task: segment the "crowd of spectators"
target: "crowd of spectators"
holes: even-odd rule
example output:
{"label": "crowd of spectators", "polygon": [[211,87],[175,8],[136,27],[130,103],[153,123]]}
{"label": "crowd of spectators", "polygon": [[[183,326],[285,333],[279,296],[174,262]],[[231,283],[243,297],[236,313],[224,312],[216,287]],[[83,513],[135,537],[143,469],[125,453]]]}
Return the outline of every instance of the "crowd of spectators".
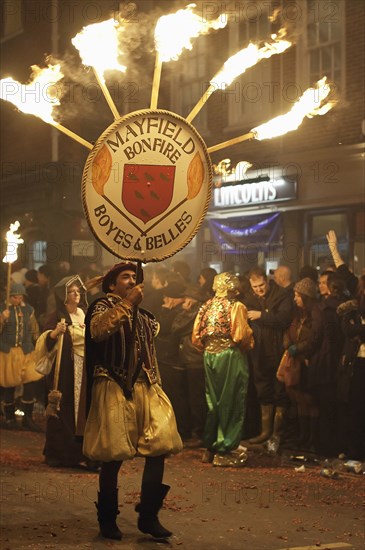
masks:
{"label": "crowd of spectators", "polygon": [[[331,457],[343,453],[351,459],[365,460],[365,276],[356,277],[344,262],[339,254],[335,232],[329,231],[327,239],[334,266],[321,273],[309,265],[302,267],[297,280],[293,282],[290,267],[281,264],[270,277],[260,266],[255,266],[247,273],[235,274],[235,293],[229,298],[228,317],[235,301],[244,305],[244,317],[252,332],[254,344],[244,349],[249,377],[243,400],[234,406],[242,409],[243,424],[240,439],[247,447],[275,442],[278,452],[285,447]],[[216,296],[214,282],[219,274],[210,266],[203,268],[196,279],[192,278],[189,264],[177,260],[169,267],[155,263],[145,269],[144,297],[141,307],[153,313],[161,327],[156,342],[157,357],[164,389],[174,408],[179,432],[186,446],[201,446],[214,453],[204,442],[210,419],[212,399],[207,386],[207,363],[203,336],[200,349],[192,341],[194,322],[202,311],[208,311]],[[24,286],[24,301],[32,307],[41,332],[47,327],[47,320],[56,308],[54,288],[58,281],[72,275],[70,264],[62,262],[56,272],[45,265],[36,270],[21,270],[13,274],[13,281]],[[86,289],[89,304],[101,295],[101,288],[91,282],[103,271],[95,266],[89,266],[78,273]],[[289,358],[286,368],[294,364],[296,376],[282,376],[283,358]],[[41,402],[46,392],[44,381],[40,379],[35,396]]]}

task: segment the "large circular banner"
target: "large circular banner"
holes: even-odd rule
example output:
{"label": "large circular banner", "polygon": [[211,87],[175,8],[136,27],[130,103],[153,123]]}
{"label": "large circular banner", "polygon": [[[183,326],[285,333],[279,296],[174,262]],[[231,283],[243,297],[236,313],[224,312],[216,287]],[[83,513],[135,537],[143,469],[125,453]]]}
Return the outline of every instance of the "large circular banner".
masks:
{"label": "large circular banner", "polygon": [[82,197],[85,214],[92,232],[105,248],[119,258],[146,262],[163,260],[173,255],[187,245],[199,229],[209,206],[212,182],[212,166],[204,141],[195,129],[183,118],[171,112],[162,110],[144,110],[134,112],[114,122],[100,137],[89,155],[84,168],[82,187]]}

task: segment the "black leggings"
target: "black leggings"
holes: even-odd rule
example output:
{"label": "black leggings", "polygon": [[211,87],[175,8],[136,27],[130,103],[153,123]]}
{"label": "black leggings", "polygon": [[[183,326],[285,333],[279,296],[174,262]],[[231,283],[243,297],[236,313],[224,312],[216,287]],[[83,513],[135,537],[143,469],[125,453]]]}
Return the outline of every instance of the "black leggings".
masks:
{"label": "black leggings", "polygon": [[[30,402],[34,401],[34,398],[36,390],[36,386],[37,382],[30,382],[23,385],[23,393],[21,399],[24,402]],[[14,401],[16,387],[8,387],[3,389],[3,400],[5,404],[12,404]]]}
{"label": "black leggings", "polygon": [[[112,461],[110,462],[103,462],[101,468],[99,476],[99,485],[101,493],[108,492],[114,492],[117,486],[118,473],[123,461]],[[162,483],[164,468],[165,455],[154,457],[146,457],[142,480],[142,484],[149,483]]]}

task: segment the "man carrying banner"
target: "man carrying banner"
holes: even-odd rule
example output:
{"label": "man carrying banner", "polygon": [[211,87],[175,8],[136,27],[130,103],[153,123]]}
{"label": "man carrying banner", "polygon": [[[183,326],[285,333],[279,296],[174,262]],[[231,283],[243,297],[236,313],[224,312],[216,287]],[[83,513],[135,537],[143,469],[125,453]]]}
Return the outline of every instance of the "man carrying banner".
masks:
{"label": "man carrying banner", "polygon": [[[163,484],[164,460],[167,454],[179,452],[182,448],[181,439],[177,431],[175,418],[170,402],[160,386],[160,377],[155,354],[154,338],[158,331],[158,324],[152,314],[142,309],[136,309],[143,297],[143,284],[136,284],[136,266],[129,262],[122,262],[111,268],[103,278],[102,289],[106,296],[95,301],[90,307],[86,316],[85,350],[90,408],[84,435],[84,454],[91,459],[102,462],[99,480],[100,488],[97,505],[101,535],[106,538],[121,540],[122,534],[116,523],[118,504],[117,477],[123,461],[138,456],[146,458],[142,480],[141,499],[135,510],[139,512],[138,529],[157,538],[166,538],[173,534],[160,524],[157,516],[169,487]],[[133,339],[133,315],[136,315],[136,331]]]}

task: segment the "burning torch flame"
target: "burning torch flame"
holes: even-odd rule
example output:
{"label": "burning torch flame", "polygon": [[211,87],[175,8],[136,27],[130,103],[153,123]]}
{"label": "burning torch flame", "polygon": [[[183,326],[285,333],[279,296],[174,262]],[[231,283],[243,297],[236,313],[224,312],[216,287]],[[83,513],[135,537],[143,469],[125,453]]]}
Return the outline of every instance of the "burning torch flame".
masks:
{"label": "burning torch flame", "polygon": [[284,115],[276,117],[270,121],[259,126],[251,130],[256,140],[270,139],[287,133],[295,130],[300,126],[305,117],[311,118],[317,115],[324,115],[335,105],[336,101],[329,101],[323,105],[323,103],[327,98],[331,90],[331,88],[327,82],[327,78],[324,77],[316,83],[314,87],[307,89],[296,103],[295,103],[290,111]]}
{"label": "burning torch flame", "polygon": [[226,27],[227,22],[227,18],[222,16],[214,21],[208,21],[192,11],[197,5],[193,3],[188,5],[185,9],[181,9],[172,14],[160,17],[155,28],[155,43],[156,49],[159,53],[162,62],[178,59],[184,49],[192,50],[192,46],[191,39],[197,37],[202,34],[207,34],[211,29],[215,30]]}
{"label": "burning torch flame", "polygon": [[48,68],[42,69],[36,65],[32,65],[32,73],[30,82],[24,85],[16,81],[11,77],[5,78],[0,81],[0,95],[1,99],[11,102],[22,112],[36,116],[49,123],[54,121],[52,114],[53,108],[60,105],[58,89],[56,83],[63,78],[59,63],[58,65],[48,65]]}
{"label": "burning torch flame", "polygon": [[113,19],[110,19],[105,21],[87,26],[71,40],[73,45],[78,49],[81,58],[84,65],[93,67],[94,72],[106,100],[116,120],[120,117],[119,113],[110,94],[105,82],[105,72],[109,70],[117,70],[122,72],[126,72],[126,66],[120,64],[118,58],[120,54],[118,40],[118,22]]}
{"label": "burning torch flame", "polygon": [[285,29],[281,29],[278,34],[272,34],[271,37],[273,41],[270,43],[266,43],[263,47],[259,48],[258,45],[251,43],[245,48],[241,50],[229,58],[224,64],[222,68],[214,77],[210,82],[211,85],[217,85],[222,88],[230,85],[237,76],[241,75],[249,68],[255,65],[263,59],[267,59],[276,54],[281,54],[293,44],[290,41],[280,38],[285,35]]}
{"label": "burning torch flame", "polygon": [[190,123],[197,115],[212,94],[218,89],[224,89],[232,83],[235,78],[263,59],[269,59],[272,55],[282,53],[292,45],[290,41],[281,39],[287,32],[284,28],[279,30],[278,34],[271,34],[273,42],[269,43],[265,43],[263,47],[259,48],[258,45],[251,43],[245,48],[241,50],[229,58],[224,64],[222,68],[212,79],[208,88],[189,114],[185,119]]}
{"label": "burning torch flame", "polygon": [[53,126],[89,149],[93,147],[91,144],[70,130],[66,128],[54,120],[52,115],[53,108],[60,105],[57,83],[64,76],[60,69],[60,64],[56,65],[48,65],[48,68],[42,69],[36,65],[32,66],[32,73],[30,83],[25,85],[18,82],[10,77],[0,80],[0,98],[13,104],[22,112],[28,114],[36,116]]}
{"label": "burning torch flame", "polygon": [[18,245],[24,243],[24,241],[16,231],[19,229],[20,225],[19,221],[14,221],[16,222],[10,224],[9,230],[7,231],[6,236],[7,247],[6,254],[3,259],[3,262],[9,264],[15,262],[17,259],[17,251]]}
{"label": "burning torch flame", "polygon": [[248,133],[208,148],[208,152],[212,153],[216,151],[227,147],[232,146],[247,140],[257,139],[258,140],[269,139],[283,135],[298,128],[305,117],[311,118],[317,115],[324,115],[336,104],[337,100],[328,101],[324,103],[332,89],[327,82],[327,77],[324,77],[316,83],[314,87],[307,89],[298,101],[287,114],[276,117],[270,121],[259,126],[253,129]]}
{"label": "burning torch flame", "polygon": [[93,67],[99,74],[105,76],[105,72],[109,70],[117,70],[122,72],[126,72],[126,67],[117,60],[121,53],[119,49],[118,34],[117,29],[118,23],[113,18],[102,22],[89,25],[83,28],[81,32],[76,35],[71,41],[78,51],[84,65]]}

